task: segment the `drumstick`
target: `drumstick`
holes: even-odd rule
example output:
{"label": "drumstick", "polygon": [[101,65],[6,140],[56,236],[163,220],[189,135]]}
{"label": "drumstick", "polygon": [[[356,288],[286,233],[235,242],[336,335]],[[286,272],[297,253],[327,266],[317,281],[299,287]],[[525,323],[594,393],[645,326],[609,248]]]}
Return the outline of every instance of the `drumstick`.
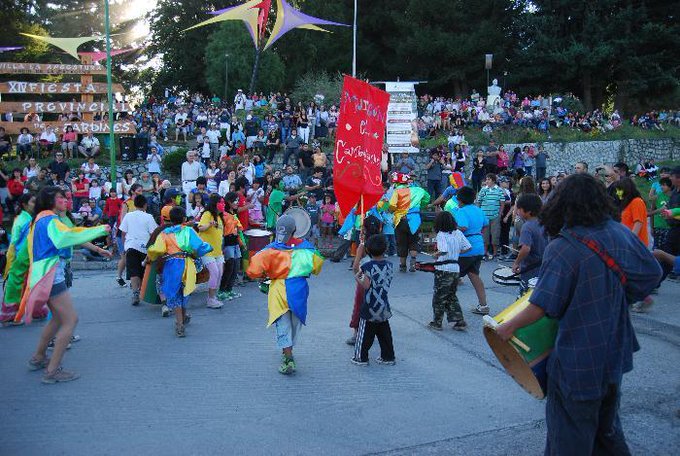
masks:
{"label": "drumstick", "polygon": [[503,247],[505,247],[512,251],[516,253],[519,253],[519,250],[516,249],[511,246],[507,245],[503,245]]}
{"label": "drumstick", "polygon": [[[495,330],[499,325],[499,323],[489,315],[483,315],[483,321],[485,325]],[[514,336],[512,336],[511,339],[514,343],[527,352],[531,351],[530,347]]]}

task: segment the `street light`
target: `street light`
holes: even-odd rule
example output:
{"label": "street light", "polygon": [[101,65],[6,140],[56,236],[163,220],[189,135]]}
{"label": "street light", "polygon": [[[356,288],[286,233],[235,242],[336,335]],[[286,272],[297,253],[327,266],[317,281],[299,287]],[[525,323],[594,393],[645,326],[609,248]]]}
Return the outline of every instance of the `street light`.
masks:
{"label": "street light", "polygon": [[106,66],[107,88],[107,94],[109,121],[109,135],[110,157],[110,174],[111,182],[115,189],[117,176],[116,167],[116,157],[114,129],[113,93],[112,88],[112,77],[111,46],[110,22],[109,11],[109,0],[105,0],[104,4],[105,10],[105,25],[106,47]]}
{"label": "street light", "polygon": [[228,101],[228,62],[229,54],[225,52],[225,78],[224,99]]}

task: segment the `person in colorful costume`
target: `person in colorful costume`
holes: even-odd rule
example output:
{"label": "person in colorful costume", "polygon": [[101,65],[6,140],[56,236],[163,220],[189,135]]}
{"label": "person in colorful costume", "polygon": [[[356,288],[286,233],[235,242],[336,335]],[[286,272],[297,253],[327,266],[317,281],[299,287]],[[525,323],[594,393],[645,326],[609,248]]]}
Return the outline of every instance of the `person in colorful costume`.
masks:
{"label": "person in colorful costume", "polygon": [[[37,215],[28,235],[29,269],[21,306],[25,308],[25,322],[30,323],[36,307],[42,306],[46,302],[53,316],[43,330],[35,354],[29,362],[29,369],[34,370],[46,369],[43,383],[65,382],[77,379],[80,375],[61,369],[61,360],[71,340],[78,318],[72,303],[66,273],[67,260],[71,255],[71,247],[85,243],[108,234],[111,228],[107,225],[87,228],[71,228],[62,222],[56,213],[66,211],[68,206],[67,198],[62,189],[55,187],[45,187],[38,193],[35,210]],[[48,343],[55,337],[52,359],[47,358]],[[16,318],[22,318],[19,312]]]}
{"label": "person in colorful costume", "polygon": [[162,284],[161,289],[166,298],[166,304],[169,308],[174,310],[176,320],[175,327],[175,333],[177,337],[185,337],[185,325],[189,323],[191,317],[186,310],[189,295],[196,289],[196,267],[193,258],[198,258],[210,252],[213,248],[198,236],[193,228],[181,225],[185,220],[185,210],[178,206],[172,208],[170,212],[170,221],[172,225],[163,229],[147,252],[148,260],[154,261],[160,258],[163,260],[162,271]]}
{"label": "person in colorful costume", "polygon": [[[7,261],[4,273],[5,286],[4,299],[0,313],[0,322],[4,325],[17,325],[22,324],[21,319],[14,320],[19,310],[24,285],[29,266],[28,245],[27,240],[33,217],[32,213],[35,203],[35,196],[28,194],[24,194],[18,199],[22,211],[15,219],[12,227],[9,247],[6,256]],[[37,319],[42,319],[47,317],[49,311],[46,304],[35,310],[32,318]]]}
{"label": "person in colorful costume", "polygon": [[283,215],[277,220],[275,241],[253,256],[246,272],[248,276],[254,279],[268,277],[271,281],[268,293],[268,327],[274,324],[276,328],[277,345],[282,351],[282,363],[279,369],[280,374],[290,375],[297,369],[293,356],[293,349],[302,326],[306,323],[309,290],[307,279],[311,274],[319,274],[324,260],[312,244],[307,241],[292,237],[296,229],[295,221],[291,216]]}
{"label": "person in colorful costume", "polygon": [[419,240],[419,230],[421,223],[420,210],[428,205],[431,196],[422,188],[416,185],[409,186],[410,176],[399,173],[393,173],[392,179],[396,186],[389,202],[390,211],[394,213],[394,221],[397,246],[397,253],[400,259],[400,272],[406,272],[406,260],[409,253],[411,258],[409,271],[414,272]]}

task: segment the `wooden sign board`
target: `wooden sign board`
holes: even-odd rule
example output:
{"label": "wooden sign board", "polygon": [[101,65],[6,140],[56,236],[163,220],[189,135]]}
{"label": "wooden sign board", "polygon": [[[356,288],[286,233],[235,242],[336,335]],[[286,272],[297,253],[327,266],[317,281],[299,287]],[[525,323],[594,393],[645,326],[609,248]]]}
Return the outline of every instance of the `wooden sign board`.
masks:
{"label": "wooden sign board", "polygon": [[[7,81],[9,82],[0,83],[0,94],[107,94],[107,85],[104,83],[93,83],[84,85],[79,82],[56,83],[48,82]],[[122,84],[112,84],[112,91],[115,93],[123,93],[124,91]]]}
{"label": "wooden sign board", "polygon": [[[23,127],[28,128],[30,133],[37,134],[49,126],[55,129],[55,133],[58,134],[65,132],[67,126],[71,126],[76,133],[82,134],[91,131],[95,134],[100,134],[109,133],[109,127],[108,122],[101,121],[87,122],[46,122],[0,122],[0,127],[5,128],[7,134],[12,135],[18,135]],[[114,123],[114,134],[136,134],[136,129],[135,123],[130,121],[119,121]]]}
{"label": "wooden sign board", "polygon": [[[65,102],[55,101],[53,102],[0,102],[0,112],[35,113],[51,113],[90,112],[108,112],[108,103],[100,102]],[[126,112],[130,110],[128,103],[114,103],[113,110],[116,112]]]}
{"label": "wooden sign board", "polygon": [[106,68],[100,65],[59,64],[20,63],[10,62],[0,62],[0,74],[93,74],[102,75],[106,74]]}

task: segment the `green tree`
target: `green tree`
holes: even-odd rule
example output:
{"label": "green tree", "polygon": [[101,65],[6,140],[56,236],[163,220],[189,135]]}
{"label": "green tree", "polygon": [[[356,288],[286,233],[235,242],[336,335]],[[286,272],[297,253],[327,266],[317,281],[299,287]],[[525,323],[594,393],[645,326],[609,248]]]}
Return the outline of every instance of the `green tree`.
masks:
{"label": "green tree", "polygon": [[[159,0],[156,7],[149,15],[151,34],[151,41],[147,51],[148,57],[161,56],[162,63],[156,77],[152,90],[161,94],[164,87],[174,87],[194,91],[207,92],[208,87],[205,76],[206,68],[205,54],[200,50],[205,46],[206,34],[210,33],[210,26],[202,27],[184,32],[183,30],[205,20],[210,17],[207,13],[214,10],[214,2],[202,0]],[[233,4],[238,2],[232,1],[226,3]],[[225,6],[221,1],[220,8]]]}
{"label": "green tree", "polygon": [[[251,38],[244,24],[239,21],[226,21],[217,26],[215,31],[211,34],[205,47],[206,75],[206,81],[211,93],[220,96],[232,97],[238,87],[246,91],[250,82],[255,56],[255,49]],[[281,83],[284,79],[285,69],[282,61],[274,49],[270,49],[261,54],[259,74],[254,90],[265,92],[281,90]],[[228,79],[228,93],[225,93],[225,58],[228,59],[229,72]],[[225,57],[227,53],[229,57]]]}
{"label": "green tree", "polygon": [[484,55],[490,53],[494,55],[494,69],[492,76],[499,76],[506,69],[505,60],[517,41],[513,32],[513,22],[521,14],[517,2],[503,2],[491,0],[431,0],[427,2],[409,0],[405,12],[396,11],[392,13],[402,32],[400,36],[393,38],[398,61],[403,69],[402,78],[428,80],[428,91],[439,92],[454,92],[456,96],[468,95],[471,89],[486,86],[486,73],[484,69]]}

